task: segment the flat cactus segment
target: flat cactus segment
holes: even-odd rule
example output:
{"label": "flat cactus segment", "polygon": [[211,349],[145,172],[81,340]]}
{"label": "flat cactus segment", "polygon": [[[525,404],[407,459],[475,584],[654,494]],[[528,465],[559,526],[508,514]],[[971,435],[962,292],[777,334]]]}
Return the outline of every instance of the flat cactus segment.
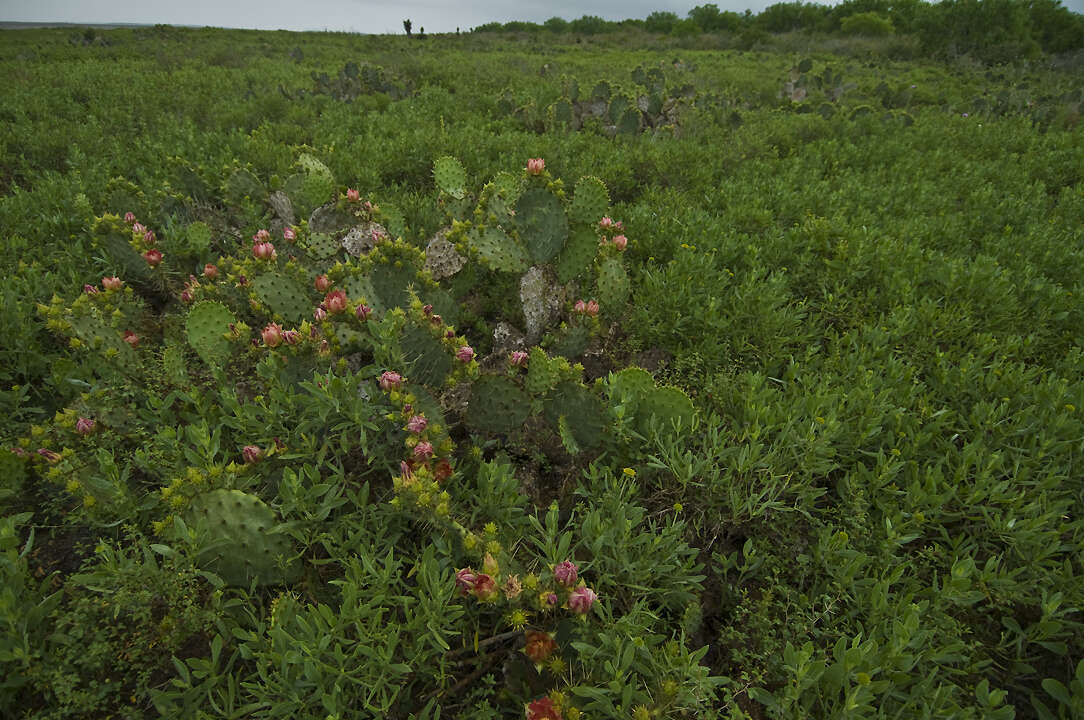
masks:
{"label": "flat cactus segment", "polygon": [[119,219],[112,216],[108,216],[95,223],[95,244],[102,249],[121,275],[127,279],[149,280],[153,274],[146,261],[131,245],[131,230],[126,226],[122,225]]}
{"label": "flat cactus segment", "polygon": [[137,362],[137,357],[135,351],[129,344],[125,343],[120,332],[93,315],[67,318],[76,337],[80,339],[87,347],[100,353],[107,353],[114,356],[119,364],[128,365]]}
{"label": "flat cactus segment", "polygon": [[471,427],[479,431],[496,433],[509,432],[520,427],[526,420],[530,411],[529,397],[509,378],[496,375],[485,375],[473,384],[471,395],[466,415],[466,421]]}
{"label": "flat cactus segment", "polygon": [[433,172],[435,183],[439,190],[456,199],[462,199],[466,194],[466,187],[467,179],[466,172],[461,163],[456,158],[449,156],[444,156],[437,159],[434,164]]}
{"label": "flat cactus segment", "polygon": [[190,383],[190,379],[187,372],[187,368],[182,349],[174,345],[170,345],[164,348],[162,355],[162,364],[163,374],[167,381],[175,388],[183,388],[188,387]]}
{"label": "flat cactus segment", "polygon": [[641,434],[647,435],[651,428],[651,418],[655,417],[659,431],[668,432],[677,424],[685,432],[689,431],[695,415],[695,408],[690,398],[677,387],[655,387],[641,399],[636,415],[637,426]]}
{"label": "flat cactus segment", "polygon": [[605,408],[601,400],[591,390],[579,383],[571,381],[566,381],[559,384],[546,404],[544,412],[547,421],[557,428],[562,418],[571,432],[576,443],[582,448],[596,448],[601,444],[603,437]]}
{"label": "flat cactus segment", "polygon": [[608,82],[604,81],[601,81],[596,84],[591,93],[591,99],[595,101],[606,101],[608,102],[611,96],[611,88]]}
{"label": "flat cactus segment", "polygon": [[316,258],[323,260],[329,258],[340,250],[340,244],[333,235],[326,233],[313,232],[303,241],[302,245],[306,252]]}
{"label": "flat cactus segment", "polygon": [[343,283],[343,289],[346,293],[349,301],[354,303],[363,301],[377,310],[382,311],[386,309],[378,297],[369,276],[358,276],[354,275],[347,278]]}
{"label": "flat cactus segment", "polygon": [[590,341],[590,334],[586,326],[578,326],[565,328],[557,333],[549,346],[551,351],[570,360],[582,356],[586,350]]}
{"label": "flat cactus segment", "polygon": [[570,210],[570,219],[574,222],[595,226],[607,213],[610,202],[608,191],[604,183],[596,177],[587,176],[582,178],[577,182],[573,199]]}
{"label": "flat cactus segment", "polygon": [[[229,340],[225,336],[231,323],[238,322],[232,312],[223,304],[216,302],[200,302],[193,306],[189,312],[186,322],[186,334],[189,343],[204,362],[211,366],[219,366],[225,363],[229,357],[231,348]],[[181,362],[181,370],[183,373],[183,356]],[[176,350],[174,347],[166,350]]]}
{"label": "flat cactus segment", "polygon": [[336,192],[336,187],[333,175],[326,165],[311,155],[302,154],[299,158],[297,163],[301,171],[290,176],[286,181],[284,190],[295,208],[299,209],[303,216],[324,202]]}
{"label": "flat cactus segment", "polygon": [[645,370],[635,367],[629,367],[609,376],[607,383],[609,397],[614,404],[624,405],[630,411],[634,413],[641,399],[654,389],[654,381],[651,375]]}
{"label": "flat cactus segment", "polygon": [[390,203],[382,202],[378,205],[387,233],[392,237],[402,238],[408,234],[408,228],[405,216],[399,207]]}
{"label": "flat cactus segment", "polygon": [[551,358],[540,348],[536,346],[530,349],[525,387],[527,391],[531,396],[539,398],[545,395],[556,386],[560,378],[560,369],[556,362]]}
{"label": "flat cactus segment", "polygon": [[573,109],[571,103],[566,100],[562,99],[555,102],[552,107],[555,123],[563,125],[572,125],[573,121]]}
{"label": "flat cactus segment", "polygon": [[204,254],[209,250],[212,237],[212,232],[210,227],[205,223],[197,221],[190,224],[186,229],[185,233],[186,243],[189,249],[195,253],[200,255]]}
{"label": "flat cactus segment", "polygon": [[414,402],[415,414],[423,414],[429,422],[429,426],[440,425],[446,429],[447,425],[441,404],[431,392],[421,385],[413,383],[407,383],[405,387],[406,392],[414,396]]}
{"label": "flat cactus segment", "polygon": [[561,200],[548,190],[536,187],[525,191],[516,204],[516,224],[533,262],[538,263],[547,263],[560,252],[568,236],[568,222]]}
{"label": "flat cactus segment", "polygon": [[630,281],[624,266],[618,257],[610,256],[601,261],[598,271],[598,299],[604,311],[611,312],[617,312],[627,299],[630,289]]}
{"label": "flat cactus segment", "polygon": [[232,205],[242,205],[245,199],[256,202],[263,201],[266,191],[262,182],[250,171],[244,168],[239,168],[233,172],[224,184],[223,189],[226,200]]}
{"label": "flat cactus segment", "polygon": [[268,273],[257,277],[251,281],[252,287],[259,299],[275,314],[280,316],[287,322],[291,324],[297,324],[311,317],[315,304],[309,297],[307,292],[291,279],[277,274]]}
{"label": "flat cactus segment", "polygon": [[432,304],[434,313],[441,316],[445,324],[456,325],[459,319],[460,305],[452,295],[452,294],[442,288],[437,288],[421,293],[420,297],[424,303]]}
{"label": "flat cactus segment", "polygon": [[599,239],[593,228],[581,227],[571,232],[569,238],[554,264],[558,280],[561,284],[566,284],[579,276],[592,267],[592,262],[598,251]]}
{"label": "flat cactus segment", "polygon": [[617,132],[621,134],[634,134],[638,132],[640,128],[641,114],[638,109],[630,107],[624,111],[620,117],[616,122]]}
{"label": "flat cactus segment", "polygon": [[453,366],[453,359],[438,339],[425,329],[411,324],[403,332],[400,342],[404,357],[406,376],[431,388],[440,389]]}
{"label": "flat cactus segment", "polygon": [[612,98],[608,107],[607,116],[612,124],[617,124],[624,114],[630,107],[629,99],[623,95],[617,95]]}
{"label": "flat cactus segment", "polygon": [[410,301],[410,296],[408,289],[412,287],[417,291],[422,290],[422,282],[418,275],[417,269],[408,265],[397,266],[388,264],[375,266],[368,277],[375,292],[374,306],[377,310],[385,311],[395,307],[407,307]]}
{"label": "flat cactus segment", "polygon": [[219,489],[197,496],[191,503],[187,515],[193,525],[204,528],[217,543],[200,553],[198,558],[201,565],[220,576],[231,586],[248,587],[253,580],[260,585],[291,581],[299,575],[300,568],[295,559],[283,569],[279,568],[278,557],[289,558],[294,554],[293,544],[286,535],[270,533],[278,524],[273,510],[256,496],[236,490]]}
{"label": "flat cactus segment", "polygon": [[523,272],[528,268],[530,261],[526,251],[513,239],[498,227],[488,227],[480,229],[474,229],[468,235],[468,240],[473,250],[487,266],[494,270],[508,272]]}
{"label": "flat cactus segment", "polygon": [[494,193],[505,199],[505,201],[513,205],[518,200],[524,189],[523,180],[522,176],[510,173],[506,171],[500,171],[494,177],[490,184]]}

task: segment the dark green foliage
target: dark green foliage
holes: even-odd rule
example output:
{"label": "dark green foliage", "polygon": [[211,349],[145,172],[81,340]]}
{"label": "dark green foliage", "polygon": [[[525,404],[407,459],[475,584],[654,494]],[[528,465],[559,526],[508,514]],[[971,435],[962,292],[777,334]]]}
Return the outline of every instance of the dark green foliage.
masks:
{"label": "dark green foliage", "polygon": [[518,431],[530,413],[529,397],[510,380],[499,376],[485,376],[473,385],[466,417],[467,423],[473,428],[483,432],[496,433],[508,433]]}

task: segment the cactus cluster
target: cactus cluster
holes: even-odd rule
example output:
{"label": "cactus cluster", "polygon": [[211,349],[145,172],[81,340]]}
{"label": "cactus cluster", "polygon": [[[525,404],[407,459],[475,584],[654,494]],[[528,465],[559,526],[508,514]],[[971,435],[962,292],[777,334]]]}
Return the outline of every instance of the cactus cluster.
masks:
{"label": "cactus cluster", "polygon": [[342,102],[351,102],[364,95],[383,94],[394,100],[409,97],[413,92],[411,84],[378,65],[364,62],[360,64],[352,61],[346,63],[334,77],[325,72],[311,72],[312,90],[298,89],[292,92],[279,84],[279,92],[288,99],[301,99],[311,95],[326,95]]}
{"label": "cactus cluster", "polygon": [[809,111],[813,109],[813,102],[818,96],[820,100],[815,111],[827,119],[835,115],[839,103],[845,94],[858,86],[852,82],[845,82],[842,75],[830,66],[826,66],[820,74],[812,74],[813,61],[807,58],[797,63],[788,71],[788,75],[778,94],[779,98],[800,111]]}

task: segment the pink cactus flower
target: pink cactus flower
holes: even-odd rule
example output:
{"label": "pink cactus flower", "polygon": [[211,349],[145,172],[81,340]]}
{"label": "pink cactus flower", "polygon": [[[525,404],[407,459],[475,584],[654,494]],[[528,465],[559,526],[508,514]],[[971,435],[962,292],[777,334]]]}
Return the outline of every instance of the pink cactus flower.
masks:
{"label": "pink cactus flower", "polygon": [[138,222],[132,223],[132,230],[135,235],[143,236],[147,230],[145,226]]}
{"label": "pink cactus flower", "polygon": [[180,298],[182,302],[187,304],[193,302],[193,297],[192,293],[188,288],[181,292]]}
{"label": "pink cactus flower", "polygon": [[124,282],[114,275],[113,277],[103,277],[101,283],[104,289],[109,290],[120,290]]}
{"label": "pink cactus flower", "polygon": [[457,570],[455,577],[456,585],[462,595],[466,596],[475,588],[477,577],[476,573],[469,567]]}
{"label": "pink cactus flower", "polygon": [[75,425],[75,429],[78,434],[86,436],[93,432],[96,427],[96,422],[92,419],[83,417],[79,417]]}
{"label": "pink cactus flower", "polygon": [[571,587],[575,585],[578,579],[578,568],[573,562],[566,560],[554,566],[553,570],[555,579],[559,584],[567,587]]}
{"label": "pink cactus flower", "polygon": [[318,306],[314,311],[314,318],[316,322],[321,322],[325,320],[327,316],[327,312],[323,306]]}
{"label": "pink cactus flower", "polygon": [[356,307],[355,314],[358,319],[364,322],[368,320],[373,311],[372,308],[363,303],[361,303]]}
{"label": "pink cactus flower", "polygon": [[328,313],[335,314],[345,311],[348,303],[346,295],[343,290],[335,290],[326,295],[324,303],[326,305]]}
{"label": "pink cactus flower", "polygon": [[543,592],[539,598],[539,602],[544,609],[550,609],[556,607],[558,603],[558,596],[552,592]]}
{"label": "pink cactus flower", "polygon": [[348,189],[346,192],[346,196],[349,202],[360,202],[360,194],[358,190],[354,189]]}
{"label": "pink cactus flower", "polygon": [[617,249],[622,252],[626,249],[628,242],[627,236],[622,235],[618,235],[613,238],[613,242]]}
{"label": "pink cactus flower", "polygon": [[208,263],[204,265],[203,274],[207,279],[213,280],[217,278],[219,274],[218,268],[213,264]]}
{"label": "pink cactus flower", "polygon": [[97,287],[89,284],[84,284],[84,292],[88,295],[96,295],[100,293]]}
{"label": "pink cactus flower", "polygon": [[459,348],[456,353],[456,358],[464,363],[469,363],[474,359],[475,355],[473,349],[469,346],[464,345]]}
{"label": "pink cactus flower", "polygon": [[326,293],[330,288],[332,284],[330,280],[326,274],[317,276],[314,282],[314,285],[318,292]]}
{"label": "pink cactus flower", "polygon": [[400,388],[402,381],[402,377],[399,373],[392,371],[385,371],[380,377],[379,382],[381,389],[387,391]]}
{"label": "pink cactus flower", "polygon": [[136,222],[136,217],[133,212],[129,211],[124,215],[124,219],[125,223],[131,226]]}
{"label": "pink cactus flower", "polygon": [[509,364],[514,367],[526,368],[529,356],[527,352],[523,351],[513,351],[510,355],[509,360]]}
{"label": "pink cactus flower", "polygon": [[163,254],[157,249],[150,249],[142,254],[142,256],[151,267],[155,267],[160,264],[163,258]]}
{"label": "pink cactus flower", "polygon": [[295,345],[299,343],[301,338],[301,335],[299,331],[295,329],[283,331],[282,336],[283,341],[288,345]]}
{"label": "pink cactus flower", "polygon": [[125,330],[123,336],[123,341],[129,345],[134,348],[138,346],[140,342],[140,337],[135,333],[129,330]]}
{"label": "pink cactus flower", "polygon": [[612,226],[614,221],[608,216],[604,216],[599,222],[599,227],[604,229]]}
{"label": "pink cactus flower", "polygon": [[296,239],[296,234],[295,230],[291,227],[288,226],[283,229],[283,236],[286,241],[290,242],[294,242]]}
{"label": "pink cactus flower", "polygon": [[253,245],[252,252],[253,256],[259,259],[264,260],[273,259],[278,256],[272,243],[264,241],[265,242],[257,242]]}
{"label": "pink cactus flower", "polygon": [[54,464],[60,461],[62,457],[59,453],[43,448],[39,448],[36,453],[51,464]]}
{"label": "pink cactus flower", "polygon": [[266,242],[270,241],[271,236],[269,231],[265,229],[261,229],[253,236],[254,242]]}
{"label": "pink cactus flower", "polygon": [[434,450],[432,444],[423,440],[415,446],[413,453],[416,458],[424,461],[429,459],[434,454]]}
{"label": "pink cactus flower", "polygon": [[563,716],[560,710],[554,703],[550,697],[546,696],[535,700],[526,706],[525,711],[525,716],[526,720],[563,720]]}
{"label": "pink cactus flower", "polygon": [[623,231],[624,227],[622,221],[615,221],[613,227],[620,232]]}
{"label": "pink cactus flower", "polygon": [[412,433],[419,434],[423,432],[428,427],[428,419],[423,415],[415,415],[411,417],[406,426],[407,430]]}
{"label": "pink cactus flower", "polygon": [[248,445],[243,448],[242,453],[245,464],[254,464],[259,462],[263,459],[264,453],[260,447],[252,445]]}
{"label": "pink cactus flower", "polygon": [[586,313],[587,309],[587,305],[585,301],[581,299],[576,302],[574,306],[574,311],[581,314]]}
{"label": "pink cactus flower", "polygon": [[283,340],[282,330],[281,326],[276,323],[270,323],[260,332],[265,346],[273,348],[281,344]]}
{"label": "pink cactus flower", "polygon": [[593,317],[598,315],[600,310],[600,305],[594,300],[592,300],[587,303],[586,308],[586,314]]}
{"label": "pink cactus flower", "polygon": [[483,602],[489,602],[495,600],[499,595],[499,589],[496,583],[491,576],[483,573],[477,573],[473,590],[473,592],[476,598]]}
{"label": "pink cactus flower", "polygon": [[145,244],[152,246],[156,244],[156,233],[152,230],[148,230],[143,237]]}
{"label": "pink cactus flower", "polygon": [[531,175],[541,175],[545,167],[544,159],[540,158],[530,158],[527,162],[527,172]]}
{"label": "pink cactus flower", "polygon": [[12,447],[10,449],[12,453],[21,458],[25,458],[28,454],[23,448],[19,447]]}
{"label": "pink cactus flower", "polygon": [[579,615],[585,615],[590,612],[593,605],[597,598],[597,594],[591,589],[586,587],[581,586],[573,590],[570,594],[567,602],[569,611]]}

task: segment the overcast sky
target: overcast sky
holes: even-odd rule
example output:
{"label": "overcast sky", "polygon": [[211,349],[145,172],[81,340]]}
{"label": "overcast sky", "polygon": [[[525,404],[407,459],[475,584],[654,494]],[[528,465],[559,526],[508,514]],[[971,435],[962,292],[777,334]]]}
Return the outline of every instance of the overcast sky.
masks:
{"label": "overcast sky", "polygon": [[[645,17],[655,10],[670,10],[683,17],[693,7],[711,0],[559,0],[547,3],[527,2],[523,0],[480,0],[470,3],[433,0],[402,0],[392,3],[369,0],[153,0],[0,0],[0,21],[43,22],[167,24],[291,30],[329,30],[371,33],[402,33],[402,20],[410,17],[416,30],[424,26],[428,32],[449,32],[493,21],[525,20],[541,22],[555,15],[570,20],[588,14],[614,20]],[[779,0],[714,0],[719,9],[742,12],[747,8],[757,12]],[[1084,12],[1084,0],[1063,0],[1063,5],[1076,12]]]}

